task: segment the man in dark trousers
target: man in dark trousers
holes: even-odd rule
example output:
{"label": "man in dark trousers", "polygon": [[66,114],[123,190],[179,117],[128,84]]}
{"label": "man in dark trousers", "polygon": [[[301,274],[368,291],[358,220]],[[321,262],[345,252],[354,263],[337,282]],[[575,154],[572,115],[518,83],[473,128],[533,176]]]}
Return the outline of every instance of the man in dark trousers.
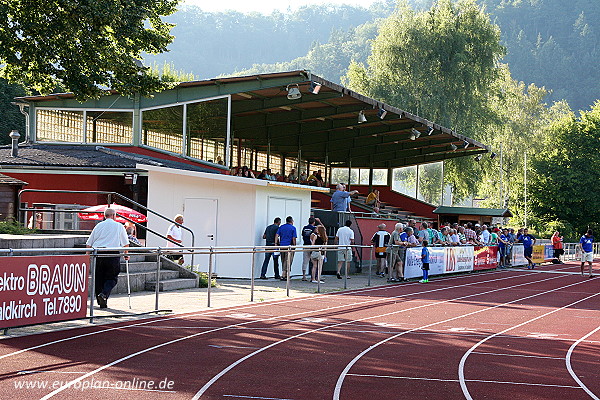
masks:
{"label": "man in dark trousers", "polygon": [[[275,240],[276,245],[283,246],[296,246],[297,232],[295,226],[293,225],[294,221],[292,216],[288,216],[286,219],[286,224],[280,226],[277,232]],[[282,259],[282,275],[281,280],[287,280],[288,274],[291,271],[288,271],[288,266],[291,270],[291,266],[293,262],[294,255],[294,251],[283,251],[281,259]]]}
{"label": "man in dark trousers", "polygon": [[[310,217],[308,220],[308,225],[303,227],[301,233],[303,241],[303,246],[311,246],[311,240],[310,238],[313,232],[315,232],[317,223],[321,224],[319,218]],[[310,277],[311,273],[312,264],[310,256],[311,256],[312,250],[304,250],[303,253],[303,258],[302,271],[303,275],[302,280],[305,281],[307,280],[307,272]]]}
{"label": "man in dark trousers", "polygon": [[[273,257],[274,267],[275,279],[280,279],[279,270],[279,252],[276,254],[272,252],[267,252],[262,266],[260,279],[267,279],[266,275],[269,262],[270,258]],[[275,237],[281,223],[281,218],[277,217],[274,219],[274,223],[266,227],[265,231],[262,237],[266,240],[266,246],[275,246]]]}
{"label": "man in dark trousers", "polygon": [[[87,248],[110,248],[129,247],[129,242],[128,237],[125,229],[123,225],[115,221],[116,213],[114,209],[108,208],[104,211],[105,220],[96,225],[86,243]],[[110,253],[116,255],[107,257],[104,256],[96,258],[95,280],[95,295],[100,308],[107,308],[107,300],[112,290],[117,284],[118,277],[120,270],[120,258],[118,250]],[[124,259],[128,260],[130,256],[124,255]],[[104,252],[100,254],[108,254]],[[125,250],[124,254],[128,253]]]}

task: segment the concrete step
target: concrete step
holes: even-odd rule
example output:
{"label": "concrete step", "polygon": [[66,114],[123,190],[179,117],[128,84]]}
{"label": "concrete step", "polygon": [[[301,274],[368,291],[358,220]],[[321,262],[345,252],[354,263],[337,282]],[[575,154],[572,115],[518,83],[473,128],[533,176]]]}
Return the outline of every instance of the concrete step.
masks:
{"label": "concrete step", "polygon": [[[156,280],[156,272],[143,272],[133,273],[129,272],[131,292],[143,291],[146,290],[146,284],[147,282]],[[117,286],[113,289],[113,293],[127,293],[127,277],[125,273],[120,273],[118,279]],[[179,279],[179,274],[177,271],[161,270],[160,275],[160,279],[166,281],[174,279]]]}
{"label": "concrete step", "polygon": [[[157,267],[156,266],[156,262],[135,262],[129,261],[129,269],[130,273],[145,272],[155,272]],[[120,268],[121,273],[126,273],[126,265],[125,261],[121,261]]]}
{"label": "concrete step", "polygon": [[[172,279],[159,282],[159,291],[170,291],[189,288],[193,288],[197,286],[197,280],[188,278],[180,278],[176,279]],[[148,281],[145,286],[146,290],[150,291],[154,291],[156,287],[156,281]]]}

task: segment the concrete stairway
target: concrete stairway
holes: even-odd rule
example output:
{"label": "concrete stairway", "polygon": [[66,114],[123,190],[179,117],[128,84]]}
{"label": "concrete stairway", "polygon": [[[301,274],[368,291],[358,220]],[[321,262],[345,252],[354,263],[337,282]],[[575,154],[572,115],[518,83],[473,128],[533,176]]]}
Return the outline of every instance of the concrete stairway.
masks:
{"label": "concrete stairway", "polygon": [[[132,255],[129,261],[129,269],[131,292],[146,291],[154,291],[156,286],[156,271],[157,269],[156,256],[152,255]],[[159,287],[159,291],[169,291],[187,288],[192,288],[197,287],[198,283],[197,275],[163,257],[162,256],[160,261],[161,265],[159,275],[160,276]],[[120,273],[117,286],[113,289],[113,293],[127,293],[126,263],[122,260]]]}

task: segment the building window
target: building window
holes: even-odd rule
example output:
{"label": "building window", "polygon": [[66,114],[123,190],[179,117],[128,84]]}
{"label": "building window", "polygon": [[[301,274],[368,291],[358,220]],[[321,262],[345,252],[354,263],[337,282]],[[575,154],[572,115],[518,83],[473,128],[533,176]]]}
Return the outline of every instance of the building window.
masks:
{"label": "building window", "polygon": [[132,129],[133,113],[128,111],[87,110],[81,111],[69,110],[37,109],[36,116],[36,140],[50,142],[83,143],[132,143]]}
{"label": "building window", "polygon": [[[194,103],[187,104],[186,121],[186,147],[188,156],[199,159],[212,162],[222,162],[225,158],[225,149],[227,137],[228,105],[228,98],[217,99]],[[250,150],[244,159],[244,164],[250,165]]]}
{"label": "building window", "polygon": [[132,131],[133,113],[129,112],[105,111],[86,111],[86,142],[91,143],[114,143],[127,144],[132,143]]}
{"label": "building window", "polygon": [[83,111],[60,110],[38,109],[36,113],[36,140],[40,141],[78,143],[84,143],[84,123]]}
{"label": "building window", "polygon": [[142,111],[142,143],[148,146],[167,151],[180,154],[183,152],[183,105],[174,106]]}
{"label": "building window", "polygon": [[[349,168],[332,168],[332,183],[346,183],[362,185],[369,185],[369,169],[361,168],[352,168],[349,172]],[[388,169],[373,169],[373,185],[387,185],[387,179]],[[321,169],[316,166],[310,167],[316,170]]]}

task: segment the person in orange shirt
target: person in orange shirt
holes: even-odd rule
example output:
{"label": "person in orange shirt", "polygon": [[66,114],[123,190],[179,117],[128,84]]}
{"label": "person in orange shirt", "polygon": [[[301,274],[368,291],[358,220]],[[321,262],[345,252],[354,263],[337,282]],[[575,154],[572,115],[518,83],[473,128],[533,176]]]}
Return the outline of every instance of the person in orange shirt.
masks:
{"label": "person in orange shirt", "polygon": [[557,231],[556,230],[551,238],[551,242],[553,246],[554,252],[553,256],[558,262],[559,263],[565,263],[559,258],[564,254],[563,243],[563,237],[559,236],[559,232]]}

